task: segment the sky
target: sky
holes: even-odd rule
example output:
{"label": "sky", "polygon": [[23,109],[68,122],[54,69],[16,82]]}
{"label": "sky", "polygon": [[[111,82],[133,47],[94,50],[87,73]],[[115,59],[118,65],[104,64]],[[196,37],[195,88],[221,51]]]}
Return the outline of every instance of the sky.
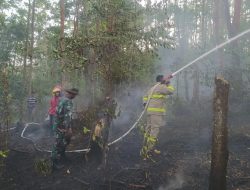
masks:
{"label": "sky", "polygon": [[[29,0],[22,0],[18,2],[18,6],[23,6],[24,8],[24,4],[29,2]],[[11,9],[7,11],[4,11],[7,16],[12,16],[10,15],[16,11],[13,9]],[[137,0],[141,5],[145,6],[146,4],[146,0]],[[163,0],[151,0],[151,2],[152,4],[161,2]],[[59,0],[50,0],[50,2],[59,2]],[[14,1],[16,0],[12,0]]]}
{"label": "sky", "polygon": [[[161,2],[163,0],[151,0],[151,2],[152,4]],[[141,0],[141,2],[138,2],[142,5],[145,6],[146,4],[146,0]]]}

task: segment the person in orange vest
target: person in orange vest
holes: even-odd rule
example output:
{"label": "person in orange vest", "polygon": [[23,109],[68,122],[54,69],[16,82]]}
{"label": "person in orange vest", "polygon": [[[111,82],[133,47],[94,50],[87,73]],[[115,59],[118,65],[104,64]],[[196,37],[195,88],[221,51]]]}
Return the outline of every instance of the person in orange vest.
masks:
{"label": "person in orange vest", "polygon": [[144,142],[144,146],[141,153],[147,156],[149,154],[153,153],[160,154],[160,151],[156,149],[155,148],[156,143],[160,128],[164,126],[165,126],[166,122],[165,118],[166,116],[166,100],[168,95],[172,95],[174,91],[174,87],[170,84],[170,80],[168,79],[164,79],[164,75],[157,75],[156,80],[157,84],[151,88],[143,98],[143,104],[145,107],[148,101],[148,105],[146,109],[147,115],[147,124],[145,129]]}
{"label": "person in orange vest", "polygon": [[48,112],[49,114],[49,122],[50,132],[50,136],[53,136],[54,134],[54,124],[56,113],[56,109],[59,102],[59,100],[61,96],[61,87],[59,86],[55,86],[52,91],[53,95],[53,96],[50,101],[50,107]]}

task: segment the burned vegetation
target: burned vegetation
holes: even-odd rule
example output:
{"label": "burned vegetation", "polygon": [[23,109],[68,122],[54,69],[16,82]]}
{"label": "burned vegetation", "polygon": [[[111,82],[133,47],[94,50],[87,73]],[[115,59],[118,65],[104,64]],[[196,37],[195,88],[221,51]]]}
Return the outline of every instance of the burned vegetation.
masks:
{"label": "burned vegetation", "polygon": [[[50,153],[45,151],[51,149],[52,137],[49,137],[46,125],[42,126],[34,124],[28,127],[23,135],[28,138],[21,138],[20,136],[25,126],[18,126],[15,130],[11,130],[10,135],[9,153],[5,161],[6,165],[2,167],[1,182],[3,189],[94,189],[98,190],[111,189],[144,189],[175,190],[179,189],[192,190],[194,189],[205,190],[213,183],[213,174],[211,174],[211,161],[218,161],[218,159],[213,160],[212,147],[219,146],[212,143],[212,105],[210,103],[187,109],[185,109],[179,104],[172,107],[173,111],[176,115],[168,121],[166,126],[161,128],[158,147],[161,152],[145,160],[140,154],[143,144],[143,134],[139,127],[134,130],[124,139],[108,147],[104,139],[96,141],[95,137],[101,137],[101,133],[103,122],[99,119],[106,116],[107,112],[99,107],[89,109],[80,115],[79,119],[74,120],[74,132],[71,145],[67,148],[67,155],[68,159],[63,169],[52,172],[49,166],[49,162]],[[227,170],[217,169],[217,175],[219,171],[227,171],[225,176],[227,183],[225,188],[232,190],[237,189],[247,190],[249,186],[249,174],[250,170],[249,161],[249,127],[242,122],[240,130],[236,129],[233,117],[228,126],[229,130],[228,141],[228,153],[225,158],[228,160]],[[110,124],[108,141],[111,142],[122,134],[131,126],[136,119],[132,114],[130,120],[125,124],[118,126],[114,123]],[[190,117],[198,110],[201,112],[195,117]],[[87,149],[86,151],[72,152],[70,151]],[[104,104],[100,104],[102,108],[106,108]],[[220,124],[215,120],[215,126]],[[139,126],[144,126],[141,122]],[[87,150],[89,148],[93,149],[91,151]],[[217,152],[216,156],[221,156]],[[208,107],[211,111],[207,112]],[[102,110],[101,113],[96,110]],[[96,115],[92,113],[100,113]]]}

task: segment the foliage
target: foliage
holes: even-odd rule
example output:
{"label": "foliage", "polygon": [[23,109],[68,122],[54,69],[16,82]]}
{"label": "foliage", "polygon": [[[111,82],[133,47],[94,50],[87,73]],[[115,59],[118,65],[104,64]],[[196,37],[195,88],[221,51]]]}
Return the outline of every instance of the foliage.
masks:
{"label": "foliage", "polygon": [[[66,57],[67,63],[65,67],[70,70],[83,68],[87,72],[93,72],[94,79],[95,78],[99,77],[104,83],[102,90],[111,91],[113,90],[115,85],[136,80],[140,80],[145,79],[145,75],[149,74],[153,68],[152,62],[156,54],[155,49],[159,46],[169,46],[172,42],[167,38],[165,34],[159,34],[159,26],[153,27],[147,26],[145,27],[143,7],[136,3],[124,0],[114,1],[103,1],[97,0],[86,3],[88,8],[83,16],[94,19],[90,22],[84,23],[82,32],[80,32],[77,36],[67,37],[65,41],[66,43],[66,49],[63,53]],[[88,68],[92,65],[95,65],[96,70],[92,71]],[[146,29],[146,27],[151,29]]]}
{"label": "foliage", "polygon": [[85,135],[91,132],[90,131],[88,128],[84,127],[83,128],[83,134]]}
{"label": "foliage", "polygon": [[50,174],[51,174],[52,170],[51,171],[52,166],[51,168],[51,164],[50,160],[46,159],[40,159],[36,160],[34,165],[35,169],[36,172],[44,176],[46,176]]}
{"label": "foliage", "polygon": [[0,150],[0,158],[7,158],[9,151],[10,150]]}

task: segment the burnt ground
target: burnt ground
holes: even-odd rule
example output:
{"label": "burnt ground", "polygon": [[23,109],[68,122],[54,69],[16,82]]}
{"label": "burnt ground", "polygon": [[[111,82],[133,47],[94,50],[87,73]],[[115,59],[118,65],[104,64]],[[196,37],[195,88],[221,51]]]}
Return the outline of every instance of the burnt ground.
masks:
{"label": "burnt ground", "polygon": [[[96,190],[127,189],[186,190],[208,190],[208,183],[210,166],[211,142],[211,126],[206,125],[192,121],[188,118],[183,118],[184,122],[180,119],[170,123],[161,131],[160,138],[160,144],[161,154],[154,157],[155,162],[149,161],[143,161],[139,154],[142,142],[142,136],[139,132],[139,130],[135,130],[122,141],[110,147],[107,165],[105,169],[101,169],[94,163],[85,161],[83,153],[67,153],[69,160],[66,164],[66,167],[58,171],[45,175],[35,169],[35,164],[42,159],[48,160],[50,155],[49,153],[40,152],[35,149],[32,143],[28,140],[20,138],[21,130],[12,132],[10,140],[10,152],[0,182],[0,186],[2,190],[32,190],[41,189],[48,190],[59,189],[63,190],[69,189],[80,190],[89,189]],[[250,190],[250,124],[245,124],[239,125],[238,122],[229,125],[229,156],[227,181],[228,185],[228,190]],[[35,128],[27,130],[25,135],[33,139],[42,148],[50,148],[50,143],[54,141],[41,132],[42,129]],[[118,136],[123,132],[117,129],[112,129],[113,136]],[[34,135],[39,133],[44,135]],[[119,126],[121,127],[128,128],[125,126]],[[72,144],[70,148],[74,148]]]}

